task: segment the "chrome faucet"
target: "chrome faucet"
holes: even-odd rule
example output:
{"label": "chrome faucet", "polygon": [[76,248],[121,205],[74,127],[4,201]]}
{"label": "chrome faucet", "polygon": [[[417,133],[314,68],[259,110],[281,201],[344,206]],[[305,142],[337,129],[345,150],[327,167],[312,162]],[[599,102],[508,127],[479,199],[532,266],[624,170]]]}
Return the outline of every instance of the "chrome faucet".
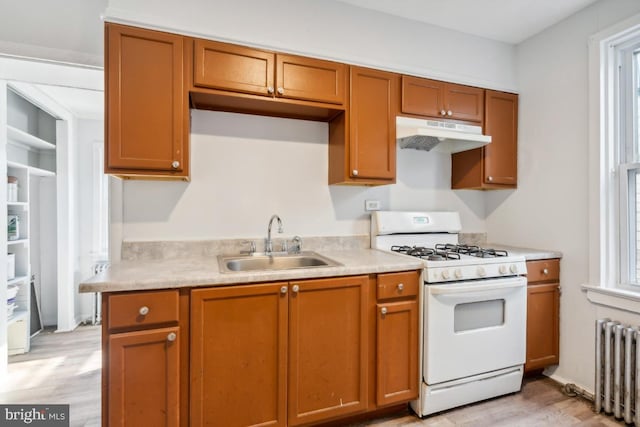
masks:
{"label": "chrome faucet", "polygon": [[267,237],[265,243],[265,251],[266,255],[270,255],[273,251],[273,245],[271,237],[271,230],[274,219],[277,220],[278,226],[278,233],[283,233],[283,227],[281,219],[278,215],[274,214],[270,219],[268,226],[268,232]]}

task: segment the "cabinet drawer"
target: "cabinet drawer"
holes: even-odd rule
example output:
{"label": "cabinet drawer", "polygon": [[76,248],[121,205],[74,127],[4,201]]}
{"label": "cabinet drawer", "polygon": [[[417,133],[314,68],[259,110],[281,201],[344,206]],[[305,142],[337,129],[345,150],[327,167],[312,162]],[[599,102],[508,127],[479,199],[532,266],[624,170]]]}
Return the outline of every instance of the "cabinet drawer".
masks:
{"label": "cabinet drawer", "polygon": [[109,329],[124,328],[145,328],[151,326],[173,322],[177,323],[179,318],[178,290],[168,290],[166,291],[161,291],[137,293],[124,293],[110,296],[108,302],[108,321]]}
{"label": "cabinet drawer", "polygon": [[391,273],[379,274],[377,280],[377,296],[378,300],[394,298],[409,297],[417,296],[419,283],[420,273],[419,271],[409,271],[411,272]]}
{"label": "cabinet drawer", "polygon": [[549,260],[529,261],[527,263],[527,278],[529,283],[540,282],[548,282],[552,281],[556,282],[559,281],[559,259],[547,259]]}

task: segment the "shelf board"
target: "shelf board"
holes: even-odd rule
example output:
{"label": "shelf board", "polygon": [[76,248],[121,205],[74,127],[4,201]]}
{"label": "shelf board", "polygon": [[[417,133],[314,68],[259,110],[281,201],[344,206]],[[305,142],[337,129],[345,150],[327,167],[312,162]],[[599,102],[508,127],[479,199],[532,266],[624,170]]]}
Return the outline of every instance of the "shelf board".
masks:
{"label": "shelf board", "polygon": [[9,245],[24,244],[28,244],[29,240],[28,238],[22,238],[24,239],[12,240],[8,240],[7,243]]}
{"label": "shelf board", "polygon": [[12,315],[8,317],[8,325],[10,325],[15,322],[28,316],[28,311],[24,309],[16,309],[12,314]]}
{"label": "shelf board", "polygon": [[16,207],[24,209],[28,209],[28,203],[26,202],[7,202],[7,205],[9,208]]}
{"label": "shelf board", "polygon": [[55,172],[43,169],[36,167],[26,165],[18,162],[12,161],[7,161],[7,166],[9,167],[21,169],[27,169],[27,171],[30,175],[44,177],[53,177],[57,174]]}
{"label": "shelf board", "polygon": [[8,139],[18,142],[23,145],[37,149],[44,150],[56,150],[56,145],[9,125],[7,125],[7,131]]}
{"label": "shelf board", "polygon": [[8,280],[7,281],[7,285],[12,285],[17,284],[22,282],[26,282],[28,280],[28,276],[16,276],[15,278]]}

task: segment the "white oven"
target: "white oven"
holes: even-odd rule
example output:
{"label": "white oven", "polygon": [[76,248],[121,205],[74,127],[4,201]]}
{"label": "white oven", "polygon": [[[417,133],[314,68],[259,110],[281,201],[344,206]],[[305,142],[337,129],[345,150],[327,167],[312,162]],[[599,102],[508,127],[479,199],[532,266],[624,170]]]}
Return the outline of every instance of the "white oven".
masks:
{"label": "white oven", "polygon": [[525,360],[525,349],[526,341],[524,331],[526,327],[526,278],[519,276],[486,280],[449,283],[441,285],[425,285],[424,294],[424,339],[427,344],[423,361],[423,376],[428,386],[522,364]]}

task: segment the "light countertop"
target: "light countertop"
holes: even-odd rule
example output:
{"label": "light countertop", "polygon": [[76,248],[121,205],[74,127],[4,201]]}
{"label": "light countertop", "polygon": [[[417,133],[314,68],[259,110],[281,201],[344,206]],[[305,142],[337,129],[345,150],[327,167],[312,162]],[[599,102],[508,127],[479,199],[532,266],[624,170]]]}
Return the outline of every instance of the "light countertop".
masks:
{"label": "light countertop", "polygon": [[520,256],[524,256],[527,261],[529,261],[545,259],[562,258],[562,253],[558,251],[539,249],[526,248],[504,245],[496,243],[487,243],[482,246],[499,250],[505,250],[511,255]]}
{"label": "light countertop", "polygon": [[187,287],[214,286],[274,281],[343,276],[414,270],[422,268],[423,264],[420,260],[371,249],[320,251],[319,254],[338,262],[342,266],[306,268],[273,271],[261,271],[222,273],[219,268],[216,256],[167,259],[161,260],[146,260],[124,261],[114,264],[110,268],[80,284],[80,292],[105,292],[161,289]]}

